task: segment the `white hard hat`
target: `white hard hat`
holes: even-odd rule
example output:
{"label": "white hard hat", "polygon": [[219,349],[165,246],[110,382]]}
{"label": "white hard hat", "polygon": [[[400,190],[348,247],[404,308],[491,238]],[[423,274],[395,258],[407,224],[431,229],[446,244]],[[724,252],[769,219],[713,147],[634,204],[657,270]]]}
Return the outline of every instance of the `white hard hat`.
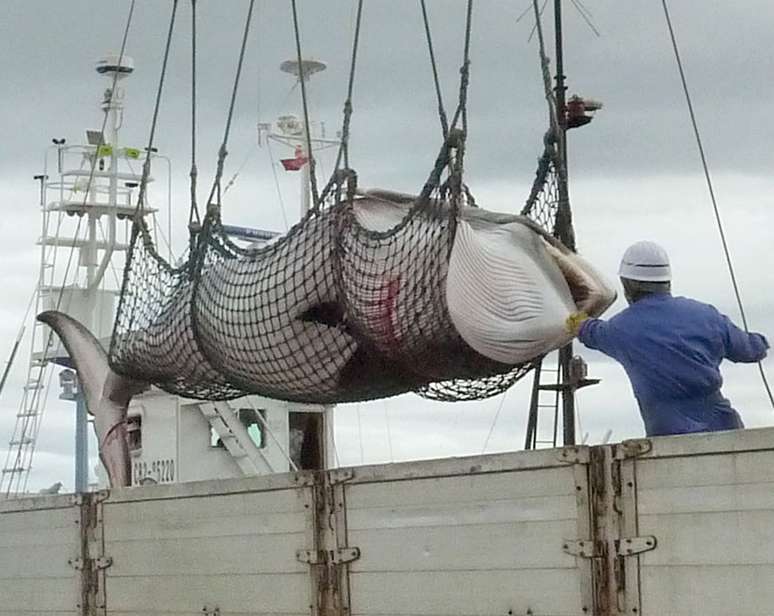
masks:
{"label": "white hard hat", "polygon": [[671,278],[671,269],[668,256],[665,250],[656,243],[648,241],[640,241],[629,247],[625,252],[622,258],[619,270],[619,276],[631,280],[649,282],[669,282]]}

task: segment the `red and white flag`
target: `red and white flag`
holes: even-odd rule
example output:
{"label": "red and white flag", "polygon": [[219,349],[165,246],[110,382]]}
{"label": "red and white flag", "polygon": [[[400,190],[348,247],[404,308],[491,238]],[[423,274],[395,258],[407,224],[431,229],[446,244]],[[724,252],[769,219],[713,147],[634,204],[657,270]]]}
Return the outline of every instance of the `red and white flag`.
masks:
{"label": "red and white flag", "polygon": [[301,146],[297,146],[295,150],[295,157],[288,159],[281,159],[281,163],[286,171],[298,171],[309,161],[308,157],[304,156]]}

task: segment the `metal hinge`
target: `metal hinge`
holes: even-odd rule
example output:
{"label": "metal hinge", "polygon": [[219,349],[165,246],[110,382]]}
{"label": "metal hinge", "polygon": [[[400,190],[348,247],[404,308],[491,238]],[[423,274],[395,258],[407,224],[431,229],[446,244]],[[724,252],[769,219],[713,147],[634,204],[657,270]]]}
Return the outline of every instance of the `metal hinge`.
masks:
{"label": "metal hinge", "polygon": [[323,550],[319,551],[307,550],[298,550],[296,553],[296,559],[301,562],[312,565],[325,564],[343,564],[357,560],[360,556],[360,549],[356,547],[354,548],[339,548],[335,550]]}
{"label": "metal hinge", "polygon": [[80,571],[84,570],[84,563],[83,559],[79,558],[68,559],[68,564],[74,569]]}
{"label": "metal hinge", "polygon": [[624,441],[615,447],[615,457],[619,460],[641,456],[650,452],[652,448],[652,442],[648,439],[632,439]]}
{"label": "metal hinge", "polygon": [[597,556],[595,542],[591,540],[573,540],[571,541],[564,541],[563,546],[563,550],[564,552],[573,556],[585,558],[593,558]]}
{"label": "metal hinge", "polygon": [[103,556],[98,558],[94,561],[96,569],[100,570],[109,568],[113,563],[112,557],[107,557]]}
{"label": "metal hinge", "polygon": [[655,536],[643,536],[641,537],[634,537],[617,540],[615,541],[616,555],[624,557],[638,554],[655,549],[657,545],[657,540]]}
{"label": "metal hinge", "polygon": [[293,483],[294,483],[300,487],[310,487],[316,484],[315,472],[311,471],[298,471],[293,474],[291,479]]}
{"label": "metal hinge", "polygon": [[[656,549],[657,544],[657,540],[655,536],[643,536],[621,539],[617,539],[612,542],[615,548],[615,555],[622,557],[631,556]],[[562,546],[564,552],[573,556],[585,558],[594,558],[600,555],[593,540],[575,540],[573,541],[565,541]]]}
{"label": "metal hinge", "polygon": [[329,483],[333,485],[343,483],[349,481],[353,479],[355,475],[353,469],[340,469],[336,470],[332,470],[328,472]]}
{"label": "metal hinge", "polygon": [[571,464],[588,464],[590,460],[589,446],[569,446],[561,449],[557,456],[560,462]]}

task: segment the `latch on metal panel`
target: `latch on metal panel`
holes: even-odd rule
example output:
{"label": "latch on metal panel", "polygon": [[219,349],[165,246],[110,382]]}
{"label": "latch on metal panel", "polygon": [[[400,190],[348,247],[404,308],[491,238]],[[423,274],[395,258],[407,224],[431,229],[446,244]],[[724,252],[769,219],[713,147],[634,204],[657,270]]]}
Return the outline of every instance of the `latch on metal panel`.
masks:
{"label": "latch on metal panel", "polygon": [[596,555],[595,542],[591,540],[572,540],[570,541],[564,541],[563,546],[563,550],[564,552],[573,556],[585,558],[594,558]]}
{"label": "latch on metal panel", "polygon": [[360,549],[356,547],[352,548],[341,548],[329,551],[329,561],[335,564],[341,564],[351,562],[357,560],[360,556]]}
{"label": "latch on metal panel", "polygon": [[642,553],[655,549],[657,544],[657,540],[655,536],[644,536],[642,537],[634,537],[617,540],[615,541],[616,555],[625,557]]}
{"label": "latch on metal panel", "polygon": [[356,547],[352,548],[347,547],[327,551],[299,550],[295,553],[298,561],[311,565],[324,564],[343,564],[357,560],[360,556],[360,549]]}

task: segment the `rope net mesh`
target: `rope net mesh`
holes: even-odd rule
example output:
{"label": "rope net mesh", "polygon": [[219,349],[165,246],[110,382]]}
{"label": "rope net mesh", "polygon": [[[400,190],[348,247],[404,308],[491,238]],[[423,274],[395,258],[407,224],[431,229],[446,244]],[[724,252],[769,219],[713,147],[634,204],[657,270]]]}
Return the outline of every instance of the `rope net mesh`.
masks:
{"label": "rope net mesh", "polygon": [[[448,182],[413,203],[390,200],[389,194],[358,197],[334,183],[323,204],[313,209],[283,237],[261,248],[242,248],[223,233],[218,207],[207,215],[184,264],[173,268],[158,254],[143,221],[134,226],[109,357],[114,371],[186,397],[212,400],[236,398],[249,393],[304,403],[337,403],[382,398],[413,391],[428,398],[449,401],[482,399],[505,391],[529,371],[533,364],[507,365],[480,355],[465,343],[452,325],[445,299],[446,275],[460,212],[469,206],[465,191],[449,191]],[[556,178],[549,149],[541,160],[530,198],[522,213],[553,234],[557,203]]]}

